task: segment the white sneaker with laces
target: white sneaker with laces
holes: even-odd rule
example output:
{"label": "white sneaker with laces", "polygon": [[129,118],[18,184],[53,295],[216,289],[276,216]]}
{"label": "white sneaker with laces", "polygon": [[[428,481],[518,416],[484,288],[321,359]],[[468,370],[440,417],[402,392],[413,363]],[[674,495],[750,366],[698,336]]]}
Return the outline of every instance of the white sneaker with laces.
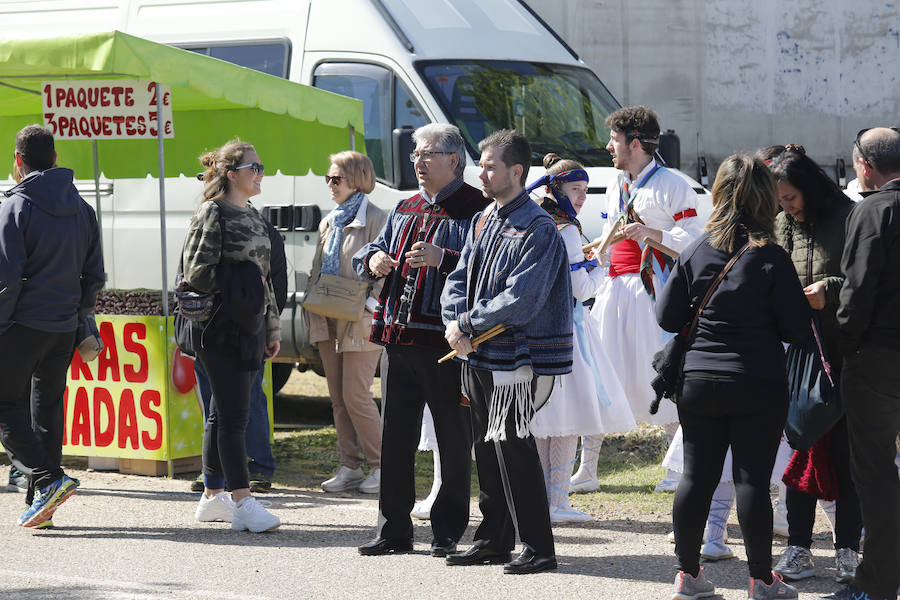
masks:
{"label": "white sneaker with laces", "polygon": [[225,492],[220,492],[210,498],[205,493],[201,494],[201,498],[197,506],[195,513],[195,520],[202,522],[212,522],[216,521],[231,522],[233,517],[235,506],[229,493]]}
{"label": "white sneaker with laces", "polygon": [[377,468],[372,470],[369,475],[359,486],[359,491],[368,494],[378,494],[380,490],[380,481],[381,469]]}
{"label": "white sneaker with laces", "polygon": [[358,488],[365,478],[364,474],[361,468],[351,469],[342,465],[336,475],[321,484],[322,489],[327,492],[339,492]]}
{"label": "white sneaker with laces", "polygon": [[682,571],[678,572],[675,579],[675,589],[671,600],[694,600],[700,598],[711,596],[715,594],[715,586],[705,577],[702,565],[696,578]]}
{"label": "white sneaker with laces", "polygon": [[772,583],[767,585],[764,581],[760,579],[750,578],[748,600],[794,599],[799,597],[796,589],[783,581],[781,575],[773,571],[772,573],[773,579]]}
{"label": "white sneaker with laces", "polygon": [[244,531],[248,530],[255,533],[259,533],[276,529],[281,523],[279,518],[266,510],[261,503],[251,496],[248,496],[235,504],[234,514],[232,522],[232,529],[236,531]]}

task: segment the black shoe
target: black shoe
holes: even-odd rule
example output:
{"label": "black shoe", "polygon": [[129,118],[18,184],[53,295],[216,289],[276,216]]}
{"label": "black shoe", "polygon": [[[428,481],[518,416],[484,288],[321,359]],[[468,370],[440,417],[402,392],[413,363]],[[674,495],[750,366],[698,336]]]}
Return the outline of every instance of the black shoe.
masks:
{"label": "black shoe", "polygon": [[411,552],[413,549],[413,543],[411,539],[389,539],[377,537],[375,539],[363,545],[358,547],[359,554],[367,556],[375,556],[391,554],[399,554]]}
{"label": "black shoe", "polygon": [[272,485],[271,481],[262,475],[254,474],[250,474],[249,479],[249,489],[251,493],[267,493],[271,492]]}
{"label": "black shoe", "polygon": [[437,538],[432,541],[430,552],[432,557],[445,557],[449,555],[457,553],[457,544],[452,539],[448,538],[437,539]]}
{"label": "black shoe", "polygon": [[489,564],[501,564],[509,562],[512,553],[505,551],[498,551],[488,546],[474,545],[464,552],[448,555],[445,560],[446,564],[452,566],[465,566]]}
{"label": "black shoe", "polygon": [[526,546],[518,557],[504,567],[504,573],[509,574],[526,574],[537,573],[550,570],[555,570],[558,566],[557,561],[555,556],[543,556],[535,554],[533,550]]}
{"label": "black shoe", "polygon": [[190,487],[191,492],[203,492],[205,487],[204,482],[204,478],[202,473],[198,478],[191,482]]}

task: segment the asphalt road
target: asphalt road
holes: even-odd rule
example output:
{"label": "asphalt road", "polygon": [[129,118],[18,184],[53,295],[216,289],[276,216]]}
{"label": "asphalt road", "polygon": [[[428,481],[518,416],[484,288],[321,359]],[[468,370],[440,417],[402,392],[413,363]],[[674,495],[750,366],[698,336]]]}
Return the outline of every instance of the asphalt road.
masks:
{"label": "asphalt road", "polygon": [[[413,599],[444,598],[562,598],[617,599],[670,598],[675,571],[674,547],[666,541],[670,515],[618,516],[585,524],[557,526],[554,530],[560,567],[556,572],[527,576],[504,575],[500,566],[448,567],[426,552],[431,538],[427,522],[416,522],[416,553],[407,555],[383,557],[359,557],[356,546],[372,537],[377,516],[377,500],[358,494],[326,494],[318,490],[282,489],[267,496],[284,525],[277,531],[265,534],[237,533],[224,523],[200,524],[192,519],[198,495],[187,491],[187,481],[94,472],[70,471],[82,481],[82,489],[57,511],[53,530],[34,531],[14,525],[23,504],[23,494],[0,492],[0,545],[5,560],[0,565],[0,598],[7,600],[78,599],[120,599],[393,598]],[[744,551],[738,538],[731,543],[739,558],[708,565],[707,574],[716,583],[720,598],[745,600],[747,580]],[[813,547],[820,576],[800,583],[801,598],[812,599],[835,590],[832,553],[824,541]],[[776,541],[775,555],[783,551],[784,541]],[[477,524],[478,512],[473,504],[472,524]],[[732,521],[731,535],[740,536],[736,524]],[[472,528],[464,540],[471,541]]]}

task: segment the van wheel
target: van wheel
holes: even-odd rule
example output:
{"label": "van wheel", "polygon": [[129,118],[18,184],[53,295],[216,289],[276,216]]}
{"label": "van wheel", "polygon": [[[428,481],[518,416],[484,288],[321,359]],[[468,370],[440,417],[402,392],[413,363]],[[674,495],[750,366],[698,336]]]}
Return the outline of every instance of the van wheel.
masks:
{"label": "van wheel", "polygon": [[293,363],[272,363],[273,394],[277,394],[284,386],[287,382],[296,365]]}

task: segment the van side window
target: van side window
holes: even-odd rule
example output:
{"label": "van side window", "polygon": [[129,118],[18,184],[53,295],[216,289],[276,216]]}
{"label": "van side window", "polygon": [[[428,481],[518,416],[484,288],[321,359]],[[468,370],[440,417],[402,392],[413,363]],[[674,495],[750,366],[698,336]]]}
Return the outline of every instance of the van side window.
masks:
{"label": "van side window", "polygon": [[188,50],[282,78],[288,78],[290,43],[287,39],[283,41],[210,44],[200,46],[190,45],[178,46]]}
{"label": "van side window", "polygon": [[[363,102],[366,152],[373,162],[377,178],[382,181],[391,184],[393,179],[392,130],[399,127],[409,127],[416,128],[428,122],[423,109],[413,98],[406,86],[389,69],[376,65],[360,63],[338,63],[331,62],[318,65],[313,73],[313,85],[318,88],[358,99]],[[403,156],[395,160],[406,160]]]}

